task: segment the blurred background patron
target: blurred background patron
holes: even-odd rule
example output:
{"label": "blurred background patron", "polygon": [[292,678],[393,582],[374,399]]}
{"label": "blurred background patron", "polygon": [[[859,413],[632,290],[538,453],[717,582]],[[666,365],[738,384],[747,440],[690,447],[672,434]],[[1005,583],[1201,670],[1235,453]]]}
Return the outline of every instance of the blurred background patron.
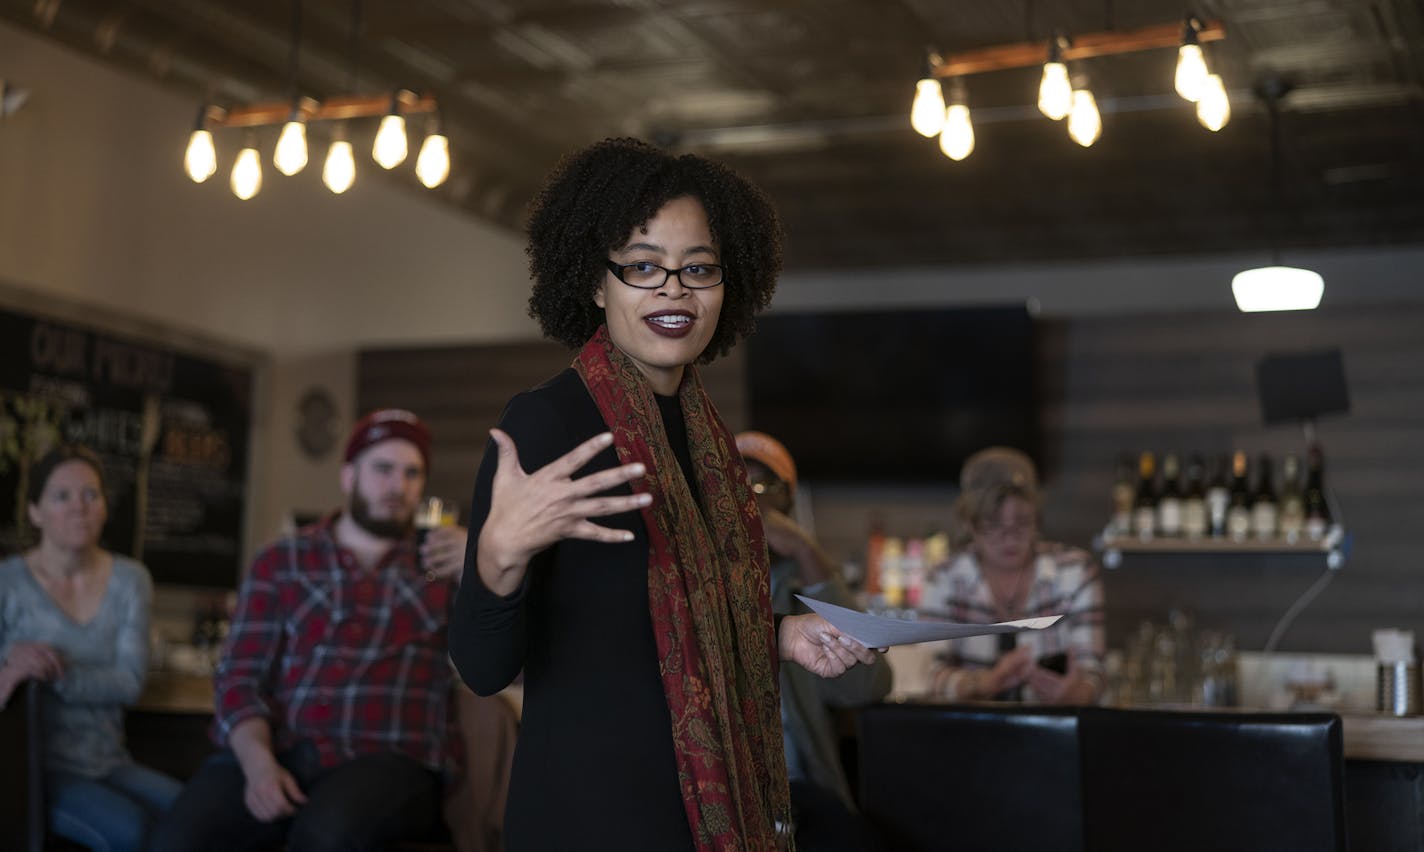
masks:
{"label": "blurred background patron", "polygon": [[[42,682],[45,788],[50,832],[96,850],[142,850],[151,828],[182,788],[178,781],[134,762],[124,746],[124,707],[139,699],[147,669],[152,582],[143,564],[103,549],[98,542],[108,516],[102,467],[97,455],[80,445],[64,445],[49,452],[30,469],[26,516],[40,534],[39,545],[0,563],[0,706],[28,679]],[[4,760],[23,760],[23,755],[5,755]]]}
{"label": "blurred background patron", "polygon": [[[783,662],[780,668],[781,708],[784,741],[798,845],[809,852],[828,849],[853,850],[882,848],[868,823],[859,817],[840,754],[833,708],[857,708],[881,701],[892,688],[892,672],[887,658],[877,655],[874,663],[854,667],[838,678],[820,678],[793,662]],[[797,485],[796,466],[787,448],[774,438],[762,432],[746,431],[735,436],[761,511],[770,557],[772,608],[779,615],[811,611],[793,597],[798,594],[848,608],[860,608],[837,567],[826,555],[813,536],[792,518]]]}
{"label": "blurred background patron", "polygon": [[947,568],[938,573],[926,597],[929,609],[956,622],[984,624],[1063,613],[1063,618],[1050,629],[1012,634],[984,635],[948,641],[932,673],[935,693],[956,700],[1018,700],[1054,704],[1090,704],[1098,701],[1104,690],[1103,592],[1098,566],[1085,551],[1039,538],[1040,509],[1036,470],[1029,457],[1008,447],[990,447],[968,458],[960,474],[961,493],[954,507],[954,550]]}

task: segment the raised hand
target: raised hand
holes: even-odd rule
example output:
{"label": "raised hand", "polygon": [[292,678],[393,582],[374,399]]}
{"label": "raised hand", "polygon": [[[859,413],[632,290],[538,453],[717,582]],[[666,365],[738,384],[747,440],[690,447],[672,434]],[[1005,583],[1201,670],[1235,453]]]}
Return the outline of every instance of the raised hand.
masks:
{"label": "raised hand", "polygon": [[821,616],[814,614],[805,614],[782,618],[778,640],[778,648],[781,659],[794,662],[820,677],[838,677],[857,663],[869,664],[875,662],[875,652],[842,633]]}
{"label": "raised hand", "polygon": [[573,479],[574,474],[614,441],[611,432],[595,436],[532,474],[523,470],[512,438],[500,429],[490,430],[498,449],[497,467],[493,480],[490,508],[478,542],[477,559],[481,578],[490,590],[506,596],[518,588],[530,558],[562,539],[575,538],[616,544],[632,540],[633,533],[597,525],[589,519],[640,509],[652,501],[647,493],[612,497],[594,497],[599,493],[641,477],[646,471],[641,463],[628,464]]}

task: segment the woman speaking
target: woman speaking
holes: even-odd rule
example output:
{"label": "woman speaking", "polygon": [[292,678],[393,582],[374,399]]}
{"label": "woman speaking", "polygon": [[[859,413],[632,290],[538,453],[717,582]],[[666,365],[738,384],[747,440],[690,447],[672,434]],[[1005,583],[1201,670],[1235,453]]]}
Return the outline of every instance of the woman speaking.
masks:
{"label": "woman speaking", "polygon": [[493,694],[525,671],[525,701],[506,817],[507,849],[626,849],[769,850],[784,847],[790,826],[776,675],[777,659],[791,659],[825,677],[875,657],[816,615],[774,618],[770,608],[767,551],[757,505],[733,439],[705,392],[694,365],[723,354],[752,329],[754,314],[768,304],[780,267],[780,227],[771,205],[759,191],[721,165],[693,155],[673,157],[638,140],[606,140],[565,158],[536,199],[529,223],[532,313],[548,337],[579,350],[570,368],[510,401],[489,445],[475,484],[465,575],[451,626],[451,654],[461,674],[477,693]]}

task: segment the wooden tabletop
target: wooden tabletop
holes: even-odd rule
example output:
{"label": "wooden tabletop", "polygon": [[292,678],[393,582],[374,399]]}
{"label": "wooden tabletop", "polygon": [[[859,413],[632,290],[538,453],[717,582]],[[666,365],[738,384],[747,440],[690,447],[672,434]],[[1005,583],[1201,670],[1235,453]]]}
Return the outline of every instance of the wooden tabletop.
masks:
{"label": "wooden tabletop", "polygon": [[[1342,721],[1343,753],[1346,759],[1373,760],[1424,763],[1424,716],[1397,717],[1389,715],[1356,711],[1342,712],[1321,708],[1309,712],[1337,712]],[[1235,712],[1290,712],[1263,708],[1223,708],[1176,705],[1166,709],[1230,713]],[[1137,709],[1154,709],[1146,706]]]}
{"label": "wooden tabletop", "polygon": [[1342,714],[1345,758],[1350,759],[1396,761],[1424,763],[1424,716],[1394,717],[1381,714]]}
{"label": "wooden tabletop", "polygon": [[197,675],[168,671],[150,671],[143,691],[133,710],[154,712],[212,714],[214,705],[213,681],[211,675]]}

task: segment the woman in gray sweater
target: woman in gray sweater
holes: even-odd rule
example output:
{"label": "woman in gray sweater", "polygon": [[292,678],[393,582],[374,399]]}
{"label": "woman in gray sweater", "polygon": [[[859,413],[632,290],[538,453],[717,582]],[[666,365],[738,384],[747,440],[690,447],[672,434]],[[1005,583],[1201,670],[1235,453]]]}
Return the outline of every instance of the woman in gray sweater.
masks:
{"label": "woman in gray sweater", "polygon": [[100,548],[99,540],[107,515],[100,461],[90,450],[70,444],[51,451],[31,469],[27,499],[28,520],[41,532],[38,547],[0,562],[0,707],[26,679],[43,682],[46,794],[50,831],[96,850],[141,850],[146,842],[148,830],[181,790],[178,781],[133,762],[123,744],[123,706],[138,699],[146,670],[152,583],[143,565]]}

